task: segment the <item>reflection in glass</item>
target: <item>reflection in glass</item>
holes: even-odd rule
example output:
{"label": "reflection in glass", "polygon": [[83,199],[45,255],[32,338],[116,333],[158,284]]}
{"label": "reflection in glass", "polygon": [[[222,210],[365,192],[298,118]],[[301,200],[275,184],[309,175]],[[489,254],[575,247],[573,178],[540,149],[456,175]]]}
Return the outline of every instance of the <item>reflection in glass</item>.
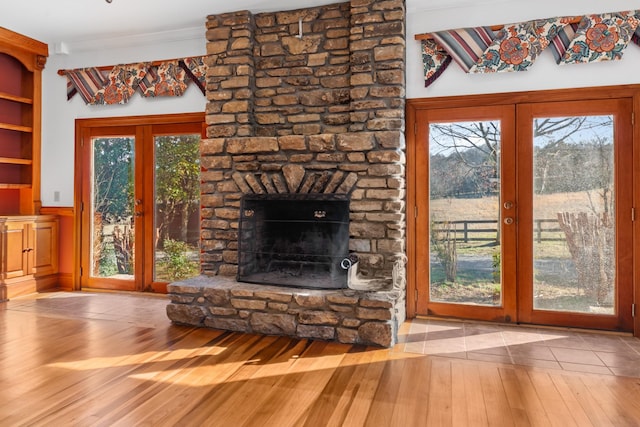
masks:
{"label": "reflection in glass", "polygon": [[200,135],[189,135],[159,136],[154,137],[155,149],[155,250],[155,265],[154,272],[155,280],[169,282],[197,275],[199,266],[199,243],[200,169],[199,157]]}
{"label": "reflection in glass", "polygon": [[92,241],[91,250],[92,270],[91,275],[95,277],[110,278],[131,278],[134,273],[134,222],[133,218],[134,198],[134,137],[107,137],[93,139],[92,213]]}
{"label": "reflection in glass", "polygon": [[430,246],[430,301],[500,306],[502,298],[501,273],[501,242],[499,222],[500,208],[500,121],[470,121],[451,123],[432,123],[429,128]]}
{"label": "reflection in glass", "polygon": [[582,116],[557,118],[538,118],[534,120],[534,163],[533,220],[534,309],[602,314],[614,314],[615,276],[615,214],[613,122],[612,116]]}

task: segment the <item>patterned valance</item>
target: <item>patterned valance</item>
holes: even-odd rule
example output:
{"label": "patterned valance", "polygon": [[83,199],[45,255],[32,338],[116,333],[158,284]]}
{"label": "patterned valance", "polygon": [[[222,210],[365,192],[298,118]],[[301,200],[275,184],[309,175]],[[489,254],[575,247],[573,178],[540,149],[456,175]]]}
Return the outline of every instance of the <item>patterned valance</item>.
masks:
{"label": "patterned valance", "polygon": [[182,96],[190,82],[194,82],[205,95],[205,83],[207,67],[204,56],[171,60],[118,65],[110,67],[95,67],[67,70],[61,70],[57,73],[67,76],[67,100],[71,99],[78,92],[86,104],[96,105],[113,104],[125,104],[138,90],[143,97],[176,96]]}
{"label": "patterned valance", "polygon": [[441,31],[415,36],[422,44],[422,54],[425,77],[425,86],[432,84],[446,69],[453,60],[467,73],[486,73],[528,70],[543,50],[550,47],[558,64],[584,63],[611,60],[619,60],[630,41],[640,45],[640,10],[627,11],[583,16],[560,17],[536,20],[496,27],[478,27]]}

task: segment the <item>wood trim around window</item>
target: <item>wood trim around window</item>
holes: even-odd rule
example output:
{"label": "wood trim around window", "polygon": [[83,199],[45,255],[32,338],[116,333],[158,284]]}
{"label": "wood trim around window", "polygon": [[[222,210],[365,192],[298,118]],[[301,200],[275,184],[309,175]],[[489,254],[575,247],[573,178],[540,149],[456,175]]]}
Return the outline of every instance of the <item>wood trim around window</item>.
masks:
{"label": "wood trim around window", "polygon": [[83,159],[83,152],[82,148],[83,140],[91,137],[90,130],[93,128],[126,127],[157,126],[161,127],[166,124],[179,129],[182,123],[186,125],[197,122],[202,123],[201,134],[202,139],[206,138],[206,116],[204,112],[157,115],[77,119],[75,125],[75,150],[74,159],[76,171],[74,179],[74,252],[73,281],[72,290],[81,290],[81,267],[82,259],[80,251],[82,250],[82,190],[83,186],[82,178],[83,174],[78,172],[78,168],[82,169],[86,168],[86,159]]}
{"label": "wood trim around window", "polygon": [[[622,85],[585,88],[503,93],[493,94],[412,99],[407,100],[406,113],[407,124],[406,128],[407,180],[407,258],[407,317],[412,318],[417,315],[416,258],[416,219],[414,213],[417,208],[416,201],[416,170],[415,157],[418,141],[416,116],[418,111],[444,108],[533,103],[544,103],[558,101],[598,100],[620,98],[633,98],[633,117],[635,118],[635,112],[640,111],[640,85]],[[635,119],[633,121],[633,150],[634,164],[639,166],[634,168],[633,191],[633,205],[636,212],[640,212],[637,205],[640,200],[640,127]],[[640,267],[640,250],[635,250],[634,255],[633,287],[635,311],[634,324],[634,335],[640,338]],[[634,248],[640,246],[640,213],[636,213],[636,219],[633,225]]]}

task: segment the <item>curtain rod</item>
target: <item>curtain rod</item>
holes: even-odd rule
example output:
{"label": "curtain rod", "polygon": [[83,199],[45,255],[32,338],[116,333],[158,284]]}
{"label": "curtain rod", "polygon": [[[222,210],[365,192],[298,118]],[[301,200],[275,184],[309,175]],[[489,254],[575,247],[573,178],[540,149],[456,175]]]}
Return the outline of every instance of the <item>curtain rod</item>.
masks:
{"label": "curtain rod", "polygon": [[[199,55],[195,56],[170,59],[151,61],[149,60],[150,66],[158,66],[165,62],[178,61],[186,59],[203,57],[207,55]],[[83,67],[86,68],[93,68],[97,69],[101,71],[110,71],[115,65],[109,66]],[[64,76],[69,69],[59,69],[57,72],[58,75]],[[146,61],[141,61],[140,63],[148,62]],[[119,64],[122,65],[127,65],[125,64]]]}
{"label": "curtain rod", "polygon": [[[432,33],[424,33],[420,34],[417,34],[414,36],[415,40],[426,40],[431,39],[433,38]],[[569,24],[575,24],[580,23],[581,19],[582,21],[582,16],[574,16],[576,17],[569,18],[567,22]],[[498,31],[504,28],[504,25],[494,25],[489,27],[493,31]]]}

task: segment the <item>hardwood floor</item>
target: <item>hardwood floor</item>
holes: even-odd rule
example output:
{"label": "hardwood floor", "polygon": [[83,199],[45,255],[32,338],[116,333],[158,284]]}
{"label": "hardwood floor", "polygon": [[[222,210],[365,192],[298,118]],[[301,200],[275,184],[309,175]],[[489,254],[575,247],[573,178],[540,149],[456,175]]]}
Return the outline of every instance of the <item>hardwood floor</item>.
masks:
{"label": "hardwood floor", "polygon": [[[81,292],[44,294],[14,299],[0,305],[0,426],[142,426],[448,426],[487,425],[640,426],[640,378],[595,374],[407,352],[402,344],[391,350],[181,327],[170,324],[164,313],[165,297],[131,294]],[[403,335],[411,328],[404,326]]]}

